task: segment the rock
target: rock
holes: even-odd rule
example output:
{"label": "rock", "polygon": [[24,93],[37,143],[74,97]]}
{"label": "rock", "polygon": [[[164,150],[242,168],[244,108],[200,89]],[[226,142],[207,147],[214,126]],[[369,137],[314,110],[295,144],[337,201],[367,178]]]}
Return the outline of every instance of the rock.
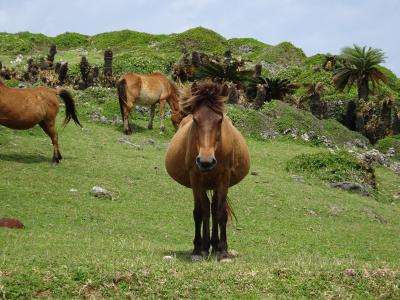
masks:
{"label": "rock", "polygon": [[344,272],[345,275],[351,277],[355,276],[357,274],[356,270],[352,269],[346,269]]}
{"label": "rock", "polygon": [[331,205],[330,208],[330,213],[333,215],[337,215],[345,210],[341,207],[335,205]]}
{"label": "rock", "polygon": [[355,139],[354,142],[357,147],[367,150],[365,149],[368,149],[368,145],[367,144],[364,140],[359,139]]}
{"label": "rock", "polygon": [[243,45],[239,47],[238,50],[243,53],[253,52],[254,50],[253,48],[247,45]]}
{"label": "rock", "polygon": [[123,138],[121,138],[117,141],[119,141],[119,143],[128,145],[129,146],[138,150],[141,150],[142,148],[142,146],[138,144],[135,144]]}
{"label": "rock", "polygon": [[272,130],[266,130],[262,132],[261,131],[260,135],[262,139],[274,139],[280,134],[276,131]]}
{"label": "rock", "polygon": [[299,182],[304,182],[305,181],[303,176],[296,175],[292,175],[293,180]]}
{"label": "rock", "polygon": [[23,83],[21,81],[18,85],[18,88],[24,88],[27,86]]}
{"label": "rock", "polygon": [[96,197],[100,198],[104,198],[107,199],[112,200],[112,196],[111,192],[110,192],[103,188],[98,186],[94,186],[93,188],[92,186],[91,194]]}
{"label": "rock", "polygon": [[387,157],[379,151],[375,149],[370,150],[358,156],[359,159],[369,164],[376,163],[380,165],[382,165],[386,167],[390,167],[391,163]]}
{"label": "rock", "polygon": [[68,190],[70,191],[68,192],[75,193],[78,191],[78,190],[74,188],[72,188]]}
{"label": "rock", "polygon": [[382,224],[386,224],[387,222],[384,218],[375,212],[367,208],[364,208],[363,212],[364,211],[366,213],[372,218],[376,220]]}
{"label": "rock", "polygon": [[394,194],[393,197],[393,198],[397,200],[400,199],[400,192],[398,192]]}
{"label": "rock", "polygon": [[102,115],[101,117],[100,115],[100,121],[102,124],[106,124],[110,122],[109,121],[106,117]]}
{"label": "rock", "polygon": [[318,136],[312,131],[308,131],[310,132],[306,132],[301,135],[301,138],[306,141],[309,141],[318,140]]}
{"label": "rock", "polygon": [[0,227],[3,227],[13,229],[20,229],[24,228],[24,226],[22,222],[16,219],[12,218],[0,218]]}
{"label": "rock", "polygon": [[174,257],[169,255],[167,255],[163,257],[163,260],[168,261],[170,261],[174,259]]}
{"label": "rock", "polygon": [[340,188],[344,190],[352,192],[357,193],[364,196],[370,196],[370,194],[367,187],[362,185],[358,183],[352,182],[333,182],[329,184],[331,185],[329,186],[336,188]]}
{"label": "rock", "polygon": [[153,139],[147,139],[143,141],[144,144],[153,145],[157,144],[156,143]]}
{"label": "rock", "polygon": [[395,148],[391,147],[387,150],[386,155],[386,156],[390,157],[394,157],[396,153]]}
{"label": "rock", "polygon": [[256,176],[258,175],[258,172],[257,171],[253,171],[252,170],[251,175]]}
{"label": "rock", "polygon": [[392,164],[391,162],[390,169],[392,170],[398,175],[400,175],[400,163],[394,162]]}

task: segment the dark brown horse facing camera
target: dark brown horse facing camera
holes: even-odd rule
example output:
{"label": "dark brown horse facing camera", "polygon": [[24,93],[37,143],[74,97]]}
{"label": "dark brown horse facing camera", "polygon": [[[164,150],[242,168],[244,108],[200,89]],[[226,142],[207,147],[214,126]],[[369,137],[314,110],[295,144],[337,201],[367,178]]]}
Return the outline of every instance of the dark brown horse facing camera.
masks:
{"label": "dark brown horse facing camera", "polygon": [[[219,255],[222,260],[228,258],[228,248],[226,232],[226,226],[231,210],[227,200],[228,188],[240,182],[248,173],[250,164],[249,153],[244,139],[238,130],[233,126],[231,121],[224,113],[224,99],[221,95],[223,90],[218,84],[207,81],[200,83],[185,97],[181,101],[181,109],[189,115],[183,119],[178,130],[171,141],[166,156],[165,163],[167,171],[171,177],[179,183],[192,189],[194,198],[194,209],[193,214],[195,225],[195,231],[193,255],[207,255],[211,244],[213,252]],[[207,195],[207,191],[213,191],[211,206],[212,218],[212,231],[210,240],[210,201]]]}
{"label": "dark brown horse facing camera", "polygon": [[64,122],[65,127],[72,118],[77,125],[81,126],[76,114],[75,104],[70,93],[64,89],[52,89],[43,87],[39,87],[30,89],[24,89],[12,88],[5,86],[0,80],[0,125],[13,129],[23,130],[31,128],[38,124],[51,139],[53,146],[53,164],[57,164],[62,158],[59,148],[58,141],[58,136],[55,128],[56,118],[59,108],[58,96],[64,101],[66,116]]}
{"label": "dark brown horse facing camera", "polygon": [[117,87],[119,98],[120,108],[123,121],[124,133],[129,134],[133,132],[129,125],[128,118],[131,110],[135,104],[150,106],[150,120],[148,124],[148,129],[152,129],[155,112],[155,107],[158,102],[160,105],[160,131],[165,132],[164,117],[164,110],[166,102],[168,103],[172,111],[171,121],[176,129],[182,119],[179,109],[178,91],[176,86],[161,73],[159,72],[155,72],[149,75],[129,73],[122,76],[117,83]]}

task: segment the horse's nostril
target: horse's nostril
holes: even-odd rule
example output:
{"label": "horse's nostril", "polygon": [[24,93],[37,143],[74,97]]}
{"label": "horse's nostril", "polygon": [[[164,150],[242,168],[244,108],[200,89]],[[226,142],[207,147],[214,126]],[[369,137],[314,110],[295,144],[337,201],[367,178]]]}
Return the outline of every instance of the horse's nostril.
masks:
{"label": "horse's nostril", "polygon": [[214,157],[212,160],[212,165],[214,166],[217,162],[217,161]]}

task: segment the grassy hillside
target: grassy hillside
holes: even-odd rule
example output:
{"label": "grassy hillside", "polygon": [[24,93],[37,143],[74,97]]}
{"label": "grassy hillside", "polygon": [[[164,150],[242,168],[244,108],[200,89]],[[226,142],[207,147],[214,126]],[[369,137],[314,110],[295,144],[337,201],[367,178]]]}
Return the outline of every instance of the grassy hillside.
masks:
{"label": "grassy hillside", "polygon": [[[399,298],[400,265],[398,261],[400,225],[400,201],[392,196],[399,191],[398,177],[386,169],[376,169],[379,194],[375,199],[330,188],[317,175],[288,171],[287,163],[302,154],[330,153],[326,148],[284,140],[263,140],[246,133],[252,161],[251,172],[242,183],[230,189],[230,198],[239,221],[229,224],[228,239],[230,247],[237,254],[232,263],[220,263],[212,256],[200,262],[192,262],[190,257],[194,228],[192,217],[193,202],[192,193],[169,178],[164,168],[164,154],[173,132],[170,121],[165,136],[146,128],[148,114],[135,112],[133,120],[136,132],[130,137],[122,135],[120,125],[104,125],[90,121],[94,110],[110,119],[120,113],[114,93],[100,88],[75,93],[84,131],[71,124],[61,130],[61,114],[58,121],[60,146],[64,159],[57,168],[51,167],[51,147],[49,139],[37,127],[27,131],[13,131],[0,126],[0,216],[19,218],[27,227],[22,230],[0,229],[0,294],[5,299],[48,298],[194,298],[199,299],[222,298],[324,298],[347,299]],[[113,200],[93,197],[90,193],[92,186],[100,186],[112,192]],[[242,130],[247,131],[239,122],[250,116],[230,108],[228,112]],[[140,146],[134,147],[121,143],[121,139]],[[384,218],[383,224],[376,216]]]}

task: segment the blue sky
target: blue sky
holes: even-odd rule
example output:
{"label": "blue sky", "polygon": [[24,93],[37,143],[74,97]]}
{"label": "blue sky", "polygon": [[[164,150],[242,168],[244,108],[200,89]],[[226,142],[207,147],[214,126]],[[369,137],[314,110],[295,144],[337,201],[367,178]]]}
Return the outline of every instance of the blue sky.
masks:
{"label": "blue sky", "polygon": [[176,33],[198,26],[210,28],[227,38],[236,37],[253,37],[263,42],[274,45],[284,41],[289,41],[302,48],[308,56],[318,53],[340,53],[341,48],[355,44],[364,45],[382,49],[386,55],[386,65],[400,77],[400,44],[398,36],[400,25],[400,0],[263,0],[248,1],[186,0],[131,0],[91,0],[85,1],[71,0],[65,1],[51,0],[0,0],[0,31],[12,32],[25,31],[38,32],[53,36],[68,31],[78,32],[91,35],[112,30],[128,29],[152,33]]}

